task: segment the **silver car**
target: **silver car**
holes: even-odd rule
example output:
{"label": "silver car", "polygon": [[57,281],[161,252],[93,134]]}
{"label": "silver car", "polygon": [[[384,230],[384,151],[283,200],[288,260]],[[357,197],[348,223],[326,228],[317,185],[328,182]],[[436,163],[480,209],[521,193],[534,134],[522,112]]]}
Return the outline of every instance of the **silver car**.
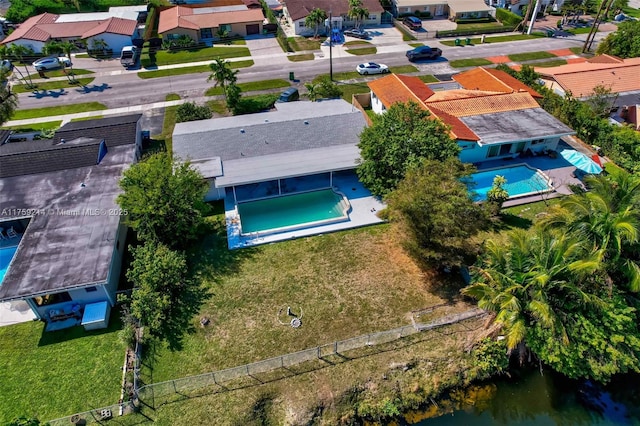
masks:
{"label": "silver car", "polygon": [[356,68],[357,72],[362,75],[377,74],[382,74],[387,73],[391,70],[386,66],[387,65],[370,62],[368,63],[359,64]]}
{"label": "silver car", "polygon": [[32,64],[37,71],[54,69],[58,68],[71,66],[71,60],[67,57],[62,56],[60,57],[48,57],[40,59],[32,63]]}

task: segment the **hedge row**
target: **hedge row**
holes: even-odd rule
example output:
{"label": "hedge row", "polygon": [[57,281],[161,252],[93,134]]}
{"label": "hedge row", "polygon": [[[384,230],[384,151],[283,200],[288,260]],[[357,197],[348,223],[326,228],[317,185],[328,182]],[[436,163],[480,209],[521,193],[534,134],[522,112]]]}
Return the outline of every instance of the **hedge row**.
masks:
{"label": "hedge row", "polygon": [[519,24],[524,18],[506,9],[496,8],[496,19],[505,25],[511,26],[515,26]]}
{"label": "hedge row", "polygon": [[437,38],[462,36],[473,35],[488,34],[499,33],[510,32],[514,31],[515,27],[513,26],[506,26],[497,28],[490,29],[468,30],[459,30],[437,31],[436,34]]}

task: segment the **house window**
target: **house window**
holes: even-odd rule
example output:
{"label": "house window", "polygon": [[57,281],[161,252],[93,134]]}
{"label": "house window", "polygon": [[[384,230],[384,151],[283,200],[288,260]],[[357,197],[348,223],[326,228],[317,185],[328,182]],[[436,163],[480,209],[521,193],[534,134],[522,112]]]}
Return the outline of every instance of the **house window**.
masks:
{"label": "house window", "polygon": [[493,145],[495,146],[491,146],[488,151],[487,158],[495,157],[499,154],[500,148],[500,146],[498,145]]}
{"label": "house window", "polygon": [[305,26],[305,22],[303,21],[301,21],[297,24],[299,24],[299,28],[304,28]]}
{"label": "house window", "polygon": [[59,303],[68,302],[72,300],[68,292],[62,292],[60,293],[50,294],[42,296],[37,296],[32,299],[37,306],[42,306],[51,305]]}
{"label": "house window", "polygon": [[375,20],[377,19],[377,15],[369,15],[368,18],[370,20]]}
{"label": "house window", "polygon": [[205,38],[203,39],[209,38],[213,38],[213,33],[212,28],[203,28],[199,31],[201,31],[201,38]]}
{"label": "house window", "polygon": [[546,141],[543,139],[536,139],[531,141],[531,145],[534,145],[538,144],[543,143]]}
{"label": "house window", "polygon": [[430,8],[431,7],[427,6],[425,8],[424,6],[424,11],[426,12],[430,12]]}
{"label": "house window", "polygon": [[96,292],[97,291],[97,287],[93,286],[89,287],[86,287],[85,290],[88,294],[89,293]]}
{"label": "house window", "polygon": [[526,145],[526,142],[519,142],[516,146],[515,153],[518,153],[523,152]]}
{"label": "house window", "polygon": [[405,10],[406,13],[411,13],[411,7],[406,7]]}
{"label": "house window", "polygon": [[231,32],[232,29],[231,24],[221,24],[220,26],[219,24],[219,29],[222,31]]}

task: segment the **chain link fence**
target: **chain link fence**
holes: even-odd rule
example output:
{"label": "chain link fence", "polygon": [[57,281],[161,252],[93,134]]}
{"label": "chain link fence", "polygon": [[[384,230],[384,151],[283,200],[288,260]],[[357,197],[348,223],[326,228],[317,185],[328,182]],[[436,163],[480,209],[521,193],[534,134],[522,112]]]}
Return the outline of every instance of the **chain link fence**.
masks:
{"label": "chain link fence", "polygon": [[213,392],[217,392],[253,386],[315,370],[338,361],[342,362],[346,360],[367,355],[372,349],[398,341],[408,336],[484,316],[487,312],[476,308],[460,313],[443,316],[427,323],[416,323],[390,330],[363,335],[272,358],[241,366],[142,386],[138,389],[140,366],[140,348],[136,344],[136,363],[134,371],[134,397],[129,401],[49,421],[52,426],[75,424],[101,424],[107,420],[110,424],[120,424],[119,416],[137,410],[140,406],[155,407],[183,399]]}

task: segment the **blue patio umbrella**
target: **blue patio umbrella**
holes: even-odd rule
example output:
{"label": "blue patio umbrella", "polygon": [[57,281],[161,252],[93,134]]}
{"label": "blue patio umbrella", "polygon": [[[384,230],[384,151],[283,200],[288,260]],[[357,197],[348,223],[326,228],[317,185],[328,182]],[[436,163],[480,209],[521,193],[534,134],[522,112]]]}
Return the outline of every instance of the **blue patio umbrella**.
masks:
{"label": "blue patio umbrella", "polygon": [[573,165],[578,169],[588,174],[599,174],[602,172],[602,168],[586,155],[577,151],[573,150],[568,150],[566,149],[560,152],[561,156],[567,161]]}

